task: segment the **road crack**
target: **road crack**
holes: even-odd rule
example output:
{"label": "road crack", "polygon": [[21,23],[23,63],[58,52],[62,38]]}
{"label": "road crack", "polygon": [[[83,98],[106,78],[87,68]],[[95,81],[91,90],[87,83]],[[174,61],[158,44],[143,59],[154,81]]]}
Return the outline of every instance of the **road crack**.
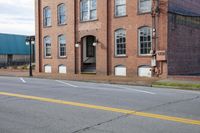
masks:
{"label": "road crack", "polygon": [[125,118],[131,115],[132,114],[126,114],[119,116],[109,120],[98,123],[84,128],[80,129],[77,130],[72,132],[73,133],[79,133],[90,130],[91,129],[101,125],[115,121],[120,119]]}
{"label": "road crack", "polygon": [[195,96],[195,97],[184,99],[182,99],[174,101],[169,102],[154,106],[150,107],[140,110],[136,111],[137,112],[142,112],[157,108],[159,108],[165,106],[179,103],[191,101],[195,100],[200,99],[200,96]]}

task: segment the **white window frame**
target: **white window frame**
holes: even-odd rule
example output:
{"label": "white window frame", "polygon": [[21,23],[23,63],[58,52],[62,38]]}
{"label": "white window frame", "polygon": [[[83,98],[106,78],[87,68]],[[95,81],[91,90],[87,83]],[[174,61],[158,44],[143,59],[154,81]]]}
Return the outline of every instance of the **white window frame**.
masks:
{"label": "white window frame", "polygon": [[[126,36],[126,30],[124,29],[118,29],[116,30],[115,31],[115,56],[126,56],[126,39],[127,41]],[[117,50],[118,51],[117,47],[118,48],[117,46],[120,45],[120,44],[117,43],[117,36],[120,36],[117,34],[124,34],[125,38],[125,42],[120,42],[120,43],[124,43],[125,47],[124,50],[125,48],[125,54],[118,54]],[[122,35],[122,37],[123,37],[123,36]],[[121,44],[122,45],[124,44]]]}
{"label": "white window frame", "polygon": [[[152,0],[143,0],[139,0],[138,5],[139,3],[138,8],[139,13],[148,13],[152,11]],[[147,1],[151,2],[150,3],[150,7],[148,9],[147,7],[144,9],[141,8],[141,2],[144,1],[142,2]]]}
{"label": "white window frame", "polygon": [[[43,22],[44,22],[44,25],[45,27],[50,27],[52,22],[52,18],[51,18],[51,10],[50,7],[47,6],[47,7],[45,7],[43,8],[43,18],[44,19]],[[48,23],[48,20],[51,21]],[[49,14],[48,14],[49,11]],[[48,16],[48,15],[50,15]]]}
{"label": "white window frame", "polygon": [[[116,1],[122,1],[120,0],[115,0],[115,15],[116,17],[125,16],[127,15],[127,13],[126,9],[127,11],[126,7],[126,0],[124,0],[125,2],[125,3],[119,4],[116,3],[121,3]],[[120,15],[117,7],[121,7],[119,6],[126,8],[124,9],[125,13],[121,15]]]}
{"label": "white window frame", "polygon": [[[80,9],[81,19],[79,20],[83,21],[87,21],[96,20],[97,18],[97,4],[97,0],[81,0],[80,5],[81,3],[80,7],[81,7]],[[87,11],[83,11],[83,2],[86,1],[87,1],[88,7],[87,14],[88,12],[88,18],[86,19],[82,18],[84,17],[83,13]],[[92,8],[92,1],[96,1],[96,8]],[[95,17],[96,15],[95,19],[94,17],[93,19],[91,13],[94,12],[95,10],[96,12]]]}
{"label": "white window frame", "polygon": [[[63,35],[65,34],[62,34],[58,36],[59,50],[59,57],[66,57],[67,53],[66,39],[67,38]],[[61,55],[61,45],[60,38],[63,37],[64,37],[65,45],[64,49],[65,47],[65,55]]]}
{"label": "white window frame", "polygon": [[[44,39],[44,52],[45,56],[44,54],[45,58],[50,58],[52,56],[52,52],[51,49],[52,50],[51,47],[52,43],[51,45],[51,37],[49,36],[45,36]],[[49,48],[50,49],[50,56],[47,56],[47,48]],[[47,43],[48,44],[46,39],[48,38],[50,42],[50,46],[47,47]]]}
{"label": "white window frame", "polygon": [[[145,27],[142,27],[138,29],[138,52],[140,56],[151,56],[150,50],[151,52],[152,49],[152,28],[150,27],[145,26]],[[140,39],[141,35],[141,31],[145,29],[146,28],[149,30],[150,36],[150,41],[146,40],[147,41],[143,43],[150,43],[151,43],[151,51],[150,49],[149,53],[145,54],[141,53],[141,40]],[[146,36],[147,38],[148,40],[148,35]],[[149,44],[145,44],[147,45]]]}
{"label": "white window frame", "polygon": [[[59,4],[57,8],[58,17],[57,21],[58,19],[58,25],[61,25],[66,24],[66,18],[67,20],[66,16],[67,18],[66,13],[66,8],[64,3],[60,3],[62,4]],[[60,18],[64,17],[64,22],[60,21],[63,20]],[[62,11],[63,8],[63,13]]]}

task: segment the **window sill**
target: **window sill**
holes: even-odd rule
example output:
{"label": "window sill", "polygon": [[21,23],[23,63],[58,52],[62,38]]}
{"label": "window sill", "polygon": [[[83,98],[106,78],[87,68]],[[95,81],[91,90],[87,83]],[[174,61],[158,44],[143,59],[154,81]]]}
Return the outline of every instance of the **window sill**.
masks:
{"label": "window sill", "polygon": [[150,54],[139,54],[138,57],[152,57],[152,55]]}
{"label": "window sill", "polygon": [[68,24],[66,23],[62,24],[57,24],[57,26],[66,26]]}
{"label": "window sill", "polygon": [[84,23],[91,22],[98,21],[98,19],[92,19],[90,20],[81,20],[80,23]]}
{"label": "window sill", "polygon": [[117,18],[115,19],[120,18],[128,17],[128,15],[116,16],[115,14],[114,18]]}
{"label": "window sill", "polygon": [[137,15],[140,15],[151,14],[151,11],[143,12],[138,11]]}
{"label": "window sill", "polygon": [[53,26],[43,26],[43,28],[51,28]]}
{"label": "window sill", "polygon": [[58,59],[67,59],[67,56],[58,56]]}
{"label": "window sill", "polygon": [[115,55],[114,58],[128,58],[128,56],[126,55]]}
{"label": "window sill", "polygon": [[47,57],[49,56],[45,56],[44,59],[52,59],[52,57],[51,56]]}

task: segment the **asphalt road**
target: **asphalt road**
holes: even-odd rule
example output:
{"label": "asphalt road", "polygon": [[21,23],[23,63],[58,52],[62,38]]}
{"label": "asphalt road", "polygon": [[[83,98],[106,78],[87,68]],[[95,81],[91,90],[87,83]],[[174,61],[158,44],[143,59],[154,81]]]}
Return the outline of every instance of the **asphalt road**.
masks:
{"label": "asphalt road", "polygon": [[196,91],[189,91],[169,89],[144,87],[134,86],[116,85],[97,83],[80,82],[70,81],[64,81],[41,79],[10,77],[0,77],[0,133],[200,133],[200,92]]}

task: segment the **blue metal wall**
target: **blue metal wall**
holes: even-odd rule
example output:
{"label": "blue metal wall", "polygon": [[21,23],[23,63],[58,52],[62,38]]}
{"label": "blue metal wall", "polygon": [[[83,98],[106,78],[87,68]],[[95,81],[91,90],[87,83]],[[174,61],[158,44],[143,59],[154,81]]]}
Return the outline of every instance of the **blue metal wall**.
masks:
{"label": "blue metal wall", "polygon": [[0,32],[0,55],[5,55],[9,54],[16,55],[29,55],[29,46],[26,45],[25,40],[26,36],[20,35],[3,34],[1,34]]}

